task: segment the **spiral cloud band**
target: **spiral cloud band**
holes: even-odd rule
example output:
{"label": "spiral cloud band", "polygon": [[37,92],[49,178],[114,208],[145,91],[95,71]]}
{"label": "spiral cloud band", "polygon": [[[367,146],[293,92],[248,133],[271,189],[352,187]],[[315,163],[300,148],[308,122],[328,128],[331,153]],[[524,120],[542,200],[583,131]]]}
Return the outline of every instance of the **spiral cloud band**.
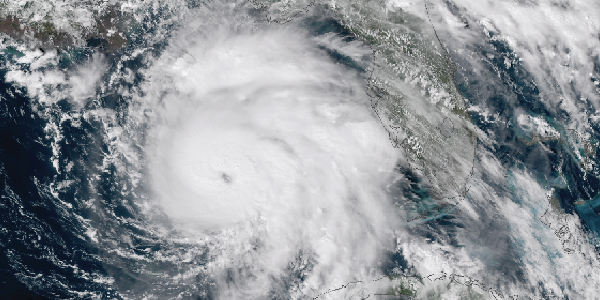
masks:
{"label": "spiral cloud band", "polygon": [[[296,24],[255,26],[244,29],[228,24],[202,32],[191,30],[180,33],[148,73],[147,101],[160,104],[151,132],[150,168],[155,193],[166,215],[180,226],[202,232],[216,232],[237,228],[227,239],[236,240],[238,247],[224,246],[217,251],[225,263],[216,269],[235,266],[237,275],[228,275],[229,280],[236,278],[235,288],[222,283],[222,297],[252,299],[272,292],[277,281],[301,254],[314,263],[300,267],[306,279],[296,289],[299,294],[321,291],[350,281],[373,271],[388,219],[388,198],[383,189],[399,156],[370,106],[370,100],[364,90],[364,78],[356,71],[334,62],[324,49],[323,40],[339,48],[334,50],[350,57],[363,57],[370,53],[368,47],[351,45],[331,35],[326,38],[310,37],[306,30],[289,29]],[[241,249],[258,238],[260,246]],[[249,231],[252,238],[240,233]]]}

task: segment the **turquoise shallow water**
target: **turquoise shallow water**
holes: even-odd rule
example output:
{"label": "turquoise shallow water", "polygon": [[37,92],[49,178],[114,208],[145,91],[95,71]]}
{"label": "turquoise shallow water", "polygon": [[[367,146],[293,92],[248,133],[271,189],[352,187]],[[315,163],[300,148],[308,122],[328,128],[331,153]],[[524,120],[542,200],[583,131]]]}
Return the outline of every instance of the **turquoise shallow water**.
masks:
{"label": "turquoise shallow water", "polygon": [[[37,95],[28,94],[28,88],[8,79],[8,71],[21,68],[26,73],[35,66],[17,61],[28,54],[10,46],[0,54],[0,260],[0,299],[223,299],[227,292],[253,290],[245,285],[265,270],[253,269],[254,256],[217,274],[208,267],[218,259],[213,249],[219,246],[215,241],[192,244],[166,216],[145,205],[151,183],[146,164],[134,165],[135,157],[144,158],[149,124],[143,122],[152,112],[141,113],[133,100],[149,91],[141,90],[150,61],[167,51],[172,33],[183,24],[154,22],[170,17],[167,8],[152,9],[129,36],[127,47],[107,52],[101,40],[90,40],[85,46],[61,49],[55,62],[39,70],[49,78],[57,68],[74,77],[104,72],[90,94],[80,103],[72,101],[69,83],[41,85]],[[466,194],[452,201],[439,201],[427,181],[407,164],[399,164],[394,172],[397,177],[385,189],[398,219],[390,220],[386,240],[373,247],[379,256],[371,271],[382,276],[418,278],[413,296],[427,299],[446,292],[440,287],[436,292],[434,278],[445,276],[447,290],[466,299],[491,299],[497,294],[548,299],[573,299],[589,290],[577,285],[596,286],[593,276],[573,275],[578,270],[593,271],[600,228],[600,180],[597,174],[600,127],[593,121],[585,133],[570,128],[574,116],[549,104],[531,73],[508,43],[495,38],[495,33],[476,35],[477,23],[465,28],[476,37],[467,43],[452,44],[451,37],[439,34],[456,66],[455,83],[467,102],[469,116],[478,131],[477,154]],[[312,299],[320,292],[299,293],[319,267],[319,259],[312,250],[295,244],[297,254],[262,287],[269,299]],[[310,36],[338,35],[345,44],[361,40],[350,31],[351,26],[325,13],[299,22]],[[370,57],[357,61],[333,47],[321,46],[322,56],[368,79]],[[522,115],[541,120],[561,138],[535,136],[536,128],[518,123]],[[116,151],[114,129],[121,128],[131,146],[127,152]],[[451,274],[486,284],[475,285],[476,297]],[[553,204],[558,217],[548,225],[540,219]],[[248,253],[259,253],[262,245],[259,232],[254,236]],[[101,54],[104,69],[82,68]],[[585,243],[580,249],[570,248],[576,232]],[[592,119],[593,103],[582,101],[581,108]],[[61,98],[50,104],[42,103],[40,94]],[[250,10],[249,15],[261,15],[262,10]],[[196,0],[190,9],[200,6]]]}
{"label": "turquoise shallow water", "polygon": [[576,212],[586,223],[587,227],[591,230],[596,234],[600,233],[600,220],[598,212],[600,211],[600,197],[598,197],[579,205],[575,205]]}

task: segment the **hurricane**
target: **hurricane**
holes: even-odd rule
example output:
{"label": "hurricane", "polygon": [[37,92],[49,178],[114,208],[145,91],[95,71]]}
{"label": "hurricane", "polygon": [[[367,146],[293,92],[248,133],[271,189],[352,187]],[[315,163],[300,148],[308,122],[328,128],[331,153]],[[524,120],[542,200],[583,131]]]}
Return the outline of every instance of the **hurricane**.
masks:
{"label": "hurricane", "polygon": [[600,175],[598,171],[600,76],[600,5],[587,0],[541,1],[385,1],[243,0],[0,1],[0,299],[572,299],[596,299],[599,293],[600,243]]}
{"label": "hurricane", "polygon": [[[233,21],[223,24],[192,22],[148,71],[147,93],[143,100],[158,108],[152,121],[149,166],[154,194],[165,214],[180,226],[196,232],[215,232],[216,254],[224,265],[215,264],[214,268],[236,278],[236,288],[226,288],[227,297],[240,298],[266,297],[276,283],[289,275],[289,271],[300,272],[305,277],[303,286],[293,287],[299,293],[306,289],[320,290],[326,287],[323,281],[343,285],[359,275],[371,273],[386,230],[388,198],[383,189],[391,174],[399,153],[389,141],[389,135],[376,118],[358,71],[331,60],[324,48],[337,42],[347,47],[339,50],[359,59],[371,55],[370,48],[340,41],[341,37],[312,37],[297,24],[284,25],[252,24],[245,29]],[[231,242],[238,245],[232,251]],[[227,236],[219,235],[225,229]]]}

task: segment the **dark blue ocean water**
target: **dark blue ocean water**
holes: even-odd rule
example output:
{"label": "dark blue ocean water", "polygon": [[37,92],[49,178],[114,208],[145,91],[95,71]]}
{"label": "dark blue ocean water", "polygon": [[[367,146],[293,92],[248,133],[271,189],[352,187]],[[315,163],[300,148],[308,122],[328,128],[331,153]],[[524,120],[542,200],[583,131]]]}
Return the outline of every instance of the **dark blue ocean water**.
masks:
{"label": "dark blue ocean water", "polygon": [[[6,69],[15,53],[3,53],[0,69],[0,299],[120,299],[122,294],[135,295],[158,294],[167,299],[179,295],[184,299],[212,299],[214,291],[207,278],[196,278],[197,285],[185,288],[164,286],[161,278],[139,270],[175,275],[182,266],[165,262],[141,262],[127,259],[107,250],[120,242],[137,254],[152,259],[152,252],[159,250],[177,252],[171,245],[139,227],[146,223],[136,204],[136,194],[117,173],[114,165],[105,166],[103,162],[109,152],[103,124],[88,118],[70,119],[59,121],[62,138],[54,147],[58,152],[57,169],[52,165],[53,146],[44,129],[49,120],[60,120],[63,114],[72,110],[71,103],[67,100],[56,102],[45,119],[32,109],[40,104],[27,96],[27,91],[6,82]],[[511,122],[519,109],[531,115],[545,118],[563,134],[568,129],[561,126],[569,121],[568,115],[548,110],[542,101],[533,77],[517,62],[507,69],[504,64],[504,57],[514,58],[514,53],[504,43],[488,39],[469,47],[484,61],[485,68],[472,64],[470,58],[453,55],[457,66],[456,83],[470,104],[486,108],[499,117],[491,122],[476,112],[470,113],[474,124],[482,130],[492,133],[497,144],[488,150],[498,158],[506,169],[528,169],[543,187],[555,187],[555,195],[565,213],[579,215],[591,232],[600,232],[599,178],[582,171],[566,140],[554,140],[531,144],[519,138],[518,129]],[[482,225],[465,223],[450,211],[411,231],[432,241],[444,241],[457,248],[464,246],[454,229]],[[506,280],[515,281],[523,280],[523,270],[518,261],[519,254],[511,250],[488,260],[488,267],[506,275]],[[423,186],[420,179],[409,170],[398,168],[409,181],[395,187],[395,193],[413,201],[425,201],[430,198],[427,186]],[[128,99],[114,90],[99,91],[99,100],[85,104],[117,111],[120,123],[127,120]],[[491,236],[482,239],[500,248],[510,249],[512,242],[505,224],[489,216],[479,233]],[[415,270],[401,252],[390,252],[380,267],[389,275],[399,268],[413,275]],[[330,19],[307,19],[306,24],[316,34],[333,32],[353,38],[340,24]],[[121,52],[106,54],[112,72],[119,72],[121,68],[136,71],[144,67],[141,58],[128,60],[118,68]],[[87,48],[67,51],[60,67],[68,68],[83,61],[99,49]],[[361,65],[338,53],[324,49],[335,61],[364,72]],[[514,191],[488,179],[487,184],[496,188],[495,193],[520,201]],[[94,243],[87,234],[82,218],[99,230],[99,243]],[[134,83],[120,82],[114,84],[132,89],[144,79],[134,71]],[[72,182],[53,195],[55,184],[66,181]],[[148,45],[157,54],[164,50],[164,44]],[[284,292],[273,292],[273,299],[283,299]],[[581,205],[574,205],[580,199],[596,199]],[[132,37],[134,48],[145,43]],[[289,280],[303,280],[292,272]],[[589,158],[597,162],[597,150]],[[128,241],[119,240],[120,235],[130,237]],[[600,141],[597,129],[592,138]],[[113,278],[112,283],[99,278]],[[476,66],[478,74],[470,72]]]}
{"label": "dark blue ocean water", "polygon": [[[512,50],[504,42],[491,39],[470,47],[484,62],[485,69],[477,68],[478,72],[485,71],[484,76],[478,76],[467,70],[473,70],[473,65],[468,59],[456,55],[454,58],[459,66],[456,76],[457,85],[471,104],[487,108],[490,115],[498,114],[491,122],[476,112],[471,113],[473,121],[478,127],[494,136],[495,147],[489,149],[501,161],[506,169],[515,168],[526,169],[535,175],[538,183],[547,188],[555,188],[554,196],[558,199],[562,209],[569,214],[577,213],[583,218],[588,229],[600,234],[600,228],[597,224],[598,215],[593,216],[588,213],[581,214],[585,209],[576,209],[575,203],[579,200],[590,200],[598,197],[600,190],[600,180],[597,175],[597,170],[585,172],[574,155],[574,151],[583,152],[579,149],[573,149],[565,137],[573,132],[566,127],[571,117],[559,109],[551,111],[543,100],[533,77],[518,60]],[[531,137],[524,139],[519,137],[519,129],[515,121],[519,109],[529,115],[542,118],[558,130],[563,138],[539,142],[531,144]],[[598,152],[594,149],[593,153],[582,153],[591,161],[598,162]],[[588,141],[594,142],[598,140],[600,132],[596,129],[592,133]],[[505,58],[515,61],[509,69],[505,65]],[[597,204],[590,202],[581,207],[592,206],[588,209],[596,209]],[[587,110],[594,111],[590,102],[587,102]],[[519,197],[513,196],[517,201]],[[493,181],[487,183],[493,185]]]}
{"label": "dark blue ocean water", "polygon": [[[72,291],[100,291],[107,294],[105,286],[91,282],[76,274],[69,265],[75,265],[90,272],[104,272],[101,263],[93,257],[99,252],[85,239],[80,224],[56,205],[56,200],[47,187],[59,177],[51,162],[52,150],[45,136],[44,127],[46,122],[31,111],[31,99],[25,96],[25,92],[5,82],[5,72],[2,72],[0,82],[1,111],[0,122],[0,180],[2,201],[0,205],[0,286],[0,299],[36,299],[73,297]],[[65,145],[63,149],[65,156],[82,159],[84,144],[80,143],[71,146]],[[68,139],[81,141],[88,133],[74,132]],[[73,193],[65,193],[63,199],[76,205],[74,209],[78,208]],[[83,172],[75,168],[75,172]]]}

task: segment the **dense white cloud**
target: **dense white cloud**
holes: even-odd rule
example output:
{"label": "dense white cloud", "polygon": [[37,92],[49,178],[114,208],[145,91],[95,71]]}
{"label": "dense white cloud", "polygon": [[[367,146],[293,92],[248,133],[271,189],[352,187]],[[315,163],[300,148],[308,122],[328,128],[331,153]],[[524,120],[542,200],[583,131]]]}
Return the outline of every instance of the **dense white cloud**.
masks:
{"label": "dense white cloud", "polygon": [[[600,22],[597,17],[600,12],[600,4],[596,1],[573,0],[567,1],[515,1],[511,0],[493,1],[474,1],[458,0],[448,4],[438,2],[430,6],[432,20],[440,32],[449,32],[453,38],[444,40],[453,48],[468,45],[480,37],[465,29],[465,21],[478,26],[489,36],[507,43],[533,76],[547,108],[552,111],[563,110],[570,114],[573,123],[568,125],[580,131],[589,130],[588,115],[595,113],[600,104],[600,97],[593,79],[599,77],[595,69],[600,53]],[[586,110],[587,102],[593,107],[591,111]],[[453,8],[454,12],[449,11],[449,7]],[[507,68],[512,64],[507,61]]]}
{"label": "dense white cloud", "polygon": [[355,44],[348,45],[332,36],[313,40],[302,30],[293,26],[268,26],[256,25],[241,29],[235,22],[213,26],[199,21],[176,35],[162,56],[147,73],[146,101],[158,106],[148,147],[153,190],[165,213],[180,227],[197,233],[214,232],[211,252],[218,258],[209,266],[216,276],[230,268],[234,269],[237,288],[228,287],[224,280],[220,285],[222,298],[262,298],[273,290],[274,281],[285,276],[291,264],[298,260],[313,262],[301,268],[307,277],[298,293],[322,291],[367,275],[374,270],[379,248],[388,228],[388,198],[383,189],[398,158],[386,131],[375,116],[358,73],[333,62],[318,45],[345,45],[343,52],[359,57],[370,51]]}

